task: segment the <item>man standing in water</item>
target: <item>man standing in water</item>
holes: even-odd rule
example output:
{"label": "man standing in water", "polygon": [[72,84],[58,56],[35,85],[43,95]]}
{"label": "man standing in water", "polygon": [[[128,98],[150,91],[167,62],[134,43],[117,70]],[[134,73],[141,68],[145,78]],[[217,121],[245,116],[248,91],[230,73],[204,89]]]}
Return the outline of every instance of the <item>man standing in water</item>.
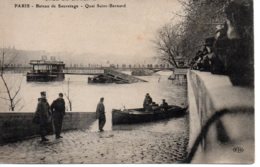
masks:
{"label": "man standing in water", "polygon": [[38,119],[37,124],[39,124],[40,128],[41,141],[44,142],[49,140],[45,137],[47,133],[48,121],[48,120],[50,116],[50,110],[49,103],[47,101],[46,96],[46,92],[41,92],[41,98],[38,99],[38,103],[36,111],[35,116]]}
{"label": "man standing in water", "polygon": [[56,138],[57,139],[62,138],[62,136],[60,136],[61,131],[62,127],[62,124],[63,118],[65,114],[65,102],[63,98],[63,94],[61,93],[59,93],[59,97],[55,100],[53,102],[51,105],[51,109],[52,113],[53,122]]}
{"label": "man standing in water", "polygon": [[99,118],[99,128],[100,132],[104,131],[103,128],[106,122],[105,109],[103,102],[104,102],[104,98],[102,98],[104,97],[100,98],[100,101],[97,106],[96,111],[96,116],[98,120]]}

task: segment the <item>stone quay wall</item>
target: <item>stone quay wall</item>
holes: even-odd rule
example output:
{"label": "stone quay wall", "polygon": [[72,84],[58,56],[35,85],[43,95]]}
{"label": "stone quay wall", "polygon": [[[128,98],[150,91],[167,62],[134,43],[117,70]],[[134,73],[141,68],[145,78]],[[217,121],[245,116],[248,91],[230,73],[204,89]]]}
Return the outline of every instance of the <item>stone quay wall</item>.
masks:
{"label": "stone quay wall", "polygon": [[228,77],[224,75],[214,75],[208,72],[193,71],[192,70],[187,73],[188,87],[188,95],[190,128],[189,129],[189,148],[188,150],[189,154],[187,159],[192,163],[253,163],[254,161],[254,115],[254,89],[245,87],[233,86]]}
{"label": "stone quay wall", "polygon": [[[9,111],[11,112],[4,112],[0,113],[0,144],[4,144],[9,142],[13,142],[28,138],[35,137],[33,136],[38,136],[39,132],[39,127],[35,124],[32,121],[34,114],[35,113],[27,112],[13,112]],[[63,121],[63,128],[62,126],[63,131],[81,129],[87,129],[96,119],[96,117],[95,112],[66,112],[66,114]],[[53,133],[52,129],[52,125],[53,124],[49,123],[48,130],[48,134],[52,134]]]}

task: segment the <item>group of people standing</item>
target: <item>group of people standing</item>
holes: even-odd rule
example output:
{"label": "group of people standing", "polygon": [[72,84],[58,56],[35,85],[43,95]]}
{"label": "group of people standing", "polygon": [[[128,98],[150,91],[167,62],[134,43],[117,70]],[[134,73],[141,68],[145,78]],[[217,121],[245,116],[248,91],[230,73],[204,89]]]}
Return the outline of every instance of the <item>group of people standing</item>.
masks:
{"label": "group of people standing", "polygon": [[46,97],[46,92],[40,92],[41,96],[42,97],[38,98],[38,102],[33,122],[39,125],[40,129],[40,133],[42,141],[48,141],[48,139],[46,138],[49,122],[52,122],[53,125],[56,138],[57,139],[62,138],[62,136],[60,135],[62,127],[63,118],[65,114],[65,102],[63,98],[63,94],[61,93],[59,93],[59,97],[55,100],[53,101],[51,105],[49,105],[49,104]]}
{"label": "group of people standing", "polygon": [[[48,140],[46,137],[50,122],[52,123],[56,139],[59,139],[63,137],[59,134],[61,134],[63,118],[65,114],[65,102],[63,98],[63,94],[59,92],[58,98],[51,103],[53,104],[49,105],[49,104],[46,97],[46,92],[40,92],[41,96],[42,97],[38,98],[38,102],[35,114],[33,120],[33,122],[39,125],[41,139],[43,142]],[[100,98],[100,101],[97,106],[96,112],[96,116],[99,121],[99,129],[101,132],[104,131],[103,128],[106,122],[105,110],[104,101],[104,97]]]}
{"label": "group of people standing", "polygon": [[[40,131],[40,133],[42,141],[49,141],[46,137],[50,121],[52,123],[55,134],[56,139],[62,138],[61,133],[63,118],[65,114],[65,102],[63,98],[63,94],[59,92],[58,98],[51,103],[53,104],[49,105],[49,104],[46,97],[46,92],[40,92],[41,96],[42,97],[38,98],[38,102],[34,118],[33,117],[33,122],[39,125]],[[164,98],[161,105],[160,106],[154,102],[149,94],[150,93],[147,93],[144,100],[143,105],[144,110],[149,112],[158,109],[165,111],[167,110],[168,106],[168,105]],[[96,109],[96,117],[99,121],[98,123],[100,133],[101,132],[105,131],[104,130],[103,128],[106,122],[104,99],[105,98],[101,97]]]}

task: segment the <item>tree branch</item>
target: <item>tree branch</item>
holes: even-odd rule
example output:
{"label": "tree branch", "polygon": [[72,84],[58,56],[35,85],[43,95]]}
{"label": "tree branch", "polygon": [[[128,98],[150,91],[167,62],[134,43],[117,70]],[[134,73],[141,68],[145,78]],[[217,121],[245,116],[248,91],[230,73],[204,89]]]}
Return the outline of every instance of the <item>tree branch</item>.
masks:
{"label": "tree branch", "polygon": [[12,99],[11,96],[11,94],[8,86],[3,75],[1,75],[1,78],[4,84],[7,91],[8,96],[10,100]]}
{"label": "tree branch", "polygon": [[14,100],[15,98],[20,91],[22,82],[22,78],[19,85],[19,86],[13,97]]}
{"label": "tree branch", "polygon": [[21,100],[21,98],[17,100],[13,105],[15,107]]}
{"label": "tree branch", "polygon": [[13,97],[12,98],[11,92],[12,86],[9,86],[4,76],[4,71],[6,67],[10,66],[11,62],[15,60],[14,59],[17,57],[17,53],[15,57],[14,55],[14,58],[10,60],[10,61],[6,66],[4,62],[5,62],[5,55],[6,53],[4,48],[3,46],[2,58],[1,67],[1,71],[0,76],[6,90],[6,92],[8,96],[8,98],[2,98],[0,99],[8,100],[9,102],[10,111],[11,109],[13,112],[16,105],[20,100],[20,98],[15,104],[14,101],[21,88],[21,83],[20,81],[19,87],[16,91]]}

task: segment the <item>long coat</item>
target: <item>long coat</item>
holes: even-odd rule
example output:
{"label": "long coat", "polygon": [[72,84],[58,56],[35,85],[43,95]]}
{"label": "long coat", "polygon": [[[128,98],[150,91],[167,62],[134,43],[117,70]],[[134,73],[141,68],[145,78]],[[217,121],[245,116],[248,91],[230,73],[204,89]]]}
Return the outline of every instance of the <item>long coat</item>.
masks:
{"label": "long coat", "polygon": [[39,123],[40,125],[44,125],[48,123],[48,119],[50,115],[50,108],[49,104],[45,98],[40,98],[37,106],[35,116],[39,118]]}
{"label": "long coat", "polygon": [[65,102],[63,98],[59,98],[55,100],[54,100],[52,104],[51,105],[51,110],[53,115],[57,114],[60,115],[65,115]]}
{"label": "long coat", "polygon": [[103,103],[101,102],[99,102],[96,109],[96,117],[99,119],[101,119],[105,117],[105,108]]}
{"label": "long coat", "polygon": [[51,109],[52,113],[53,123],[55,131],[56,137],[59,137],[61,132],[62,126],[63,118],[65,114],[65,102],[63,98],[59,98],[55,100],[54,100],[52,104],[51,105]]}
{"label": "long coat", "polygon": [[150,96],[146,96],[143,103],[143,107],[146,108],[152,103],[152,98]]}

